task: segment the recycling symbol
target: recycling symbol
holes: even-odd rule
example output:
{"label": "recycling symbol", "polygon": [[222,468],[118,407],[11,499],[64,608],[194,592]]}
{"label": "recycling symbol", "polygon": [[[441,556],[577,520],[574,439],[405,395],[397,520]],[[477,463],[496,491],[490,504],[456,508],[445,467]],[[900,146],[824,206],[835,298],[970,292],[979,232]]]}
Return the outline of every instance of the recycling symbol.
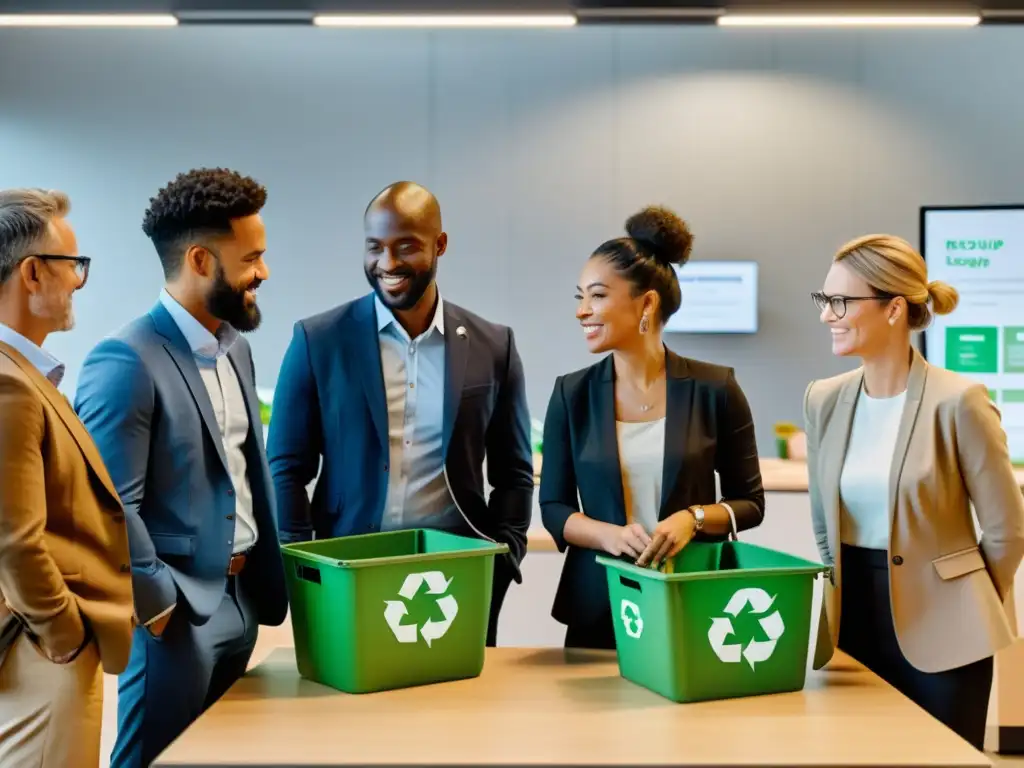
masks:
{"label": "recycling symbol", "polygon": [[[725,608],[726,616],[713,618],[708,634],[708,639],[715,654],[724,663],[738,663],[744,658],[753,671],[756,663],[767,661],[773,655],[778,639],[784,634],[785,626],[778,609],[768,613],[772,608],[775,598],[760,588],[743,588],[733,594]],[[735,635],[731,618],[737,617],[749,603],[752,615],[758,616],[758,623],[768,639],[763,641],[751,638],[745,647],[740,643],[726,643],[730,635]]]}
{"label": "recycling symbol", "polygon": [[[422,636],[428,647],[432,647],[432,642],[444,636],[448,631],[458,612],[458,604],[454,596],[446,594],[452,580],[447,578],[440,570],[420,573],[412,573],[407,575],[398,594],[404,600],[385,600],[384,619],[399,643],[416,643],[418,634]],[[408,611],[405,601],[410,600],[416,595],[423,583],[427,584],[427,594],[438,595],[436,602],[443,616],[443,620],[437,621],[429,619],[419,627],[414,624],[401,624],[402,618],[407,615]]]}
{"label": "recycling symbol", "polygon": [[623,599],[620,606],[620,617],[623,623],[627,635],[635,639],[640,637],[643,631],[644,623],[638,606],[629,600]]}

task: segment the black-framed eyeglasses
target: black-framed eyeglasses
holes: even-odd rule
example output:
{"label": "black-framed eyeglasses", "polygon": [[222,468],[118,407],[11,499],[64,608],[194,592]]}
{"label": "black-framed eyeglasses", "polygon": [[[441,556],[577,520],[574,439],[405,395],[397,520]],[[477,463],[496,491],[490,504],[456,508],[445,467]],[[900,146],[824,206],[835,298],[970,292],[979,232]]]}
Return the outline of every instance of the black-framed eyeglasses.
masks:
{"label": "black-framed eyeglasses", "polygon": [[857,296],[829,295],[822,292],[811,292],[811,298],[819,312],[824,311],[826,307],[830,307],[832,312],[836,318],[843,318],[847,311],[847,303],[853,301],[867,301],[871,300],[888,301],[896,297],[888,294],[882,294],[870,296]]}
{"label": "black-framed eyeglasses", "polygon": [[70,261],[75,263],[75,270],[80,282],[80,287],[84,287],[88,278],[91,261],[91,257],[42,254],[31,254],[28,258],[36,258],[43,261]]}

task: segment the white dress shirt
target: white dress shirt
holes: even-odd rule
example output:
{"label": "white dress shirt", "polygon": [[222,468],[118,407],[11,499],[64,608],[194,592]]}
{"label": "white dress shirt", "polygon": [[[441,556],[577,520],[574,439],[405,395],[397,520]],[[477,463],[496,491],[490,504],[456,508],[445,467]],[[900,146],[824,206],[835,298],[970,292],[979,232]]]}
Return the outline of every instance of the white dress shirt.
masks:
{"label": "white dress shirt", "polygon": [[6,343],[21,354],[45,377],[57,388],[62,382],[65,370],[65,366],[48,352],[21,334],[0,322],[0,342]]}

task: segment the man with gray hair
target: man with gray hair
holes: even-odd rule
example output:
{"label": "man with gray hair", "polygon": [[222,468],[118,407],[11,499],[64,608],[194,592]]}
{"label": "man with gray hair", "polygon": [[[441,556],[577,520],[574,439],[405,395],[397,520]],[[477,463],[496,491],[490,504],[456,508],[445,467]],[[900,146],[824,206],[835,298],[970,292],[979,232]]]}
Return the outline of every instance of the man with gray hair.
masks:
{"label": "man with gray hair", "polygon": [[78,254],[75,234],[66,219],[71,204],[63,193],[31,189],[0,190],[0,766],[95,767],[99,761],[103,682],[101,670],[117,674],[125,668],[130,650],[133,616],[127,529],[122,504],[98,450],[66,398],[58,390],[64,367],[41,347],[49,334],[73,327],[72,295],[87,282],[89,258]]}

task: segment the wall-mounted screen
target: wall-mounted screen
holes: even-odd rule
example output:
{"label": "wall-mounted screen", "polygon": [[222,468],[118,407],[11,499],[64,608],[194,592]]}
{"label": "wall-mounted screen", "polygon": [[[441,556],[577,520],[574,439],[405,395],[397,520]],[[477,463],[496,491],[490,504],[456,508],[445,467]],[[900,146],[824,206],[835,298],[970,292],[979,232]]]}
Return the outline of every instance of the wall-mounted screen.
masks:
{"label": "wall-mounted screen", "polygon": [[679,311],[669,319],[664,331],[680,333],[755,333],[758,329],[758,263],[753,261],[693,261],[676,268],[682,294],[682,305]]}
{"label": "wall-mounted screen", "polygon": [[960,299],[957,309],[949,315],[936,317],[924,334],[924,353],[929,362],[960,373],[984,383],[1000,409],[1012,459],[1016,463],[1024,463],[1024,205],[975,207],[924,207],[921,212],[921,248],[928,264],[929,279],[946,281],[958,290]]}

